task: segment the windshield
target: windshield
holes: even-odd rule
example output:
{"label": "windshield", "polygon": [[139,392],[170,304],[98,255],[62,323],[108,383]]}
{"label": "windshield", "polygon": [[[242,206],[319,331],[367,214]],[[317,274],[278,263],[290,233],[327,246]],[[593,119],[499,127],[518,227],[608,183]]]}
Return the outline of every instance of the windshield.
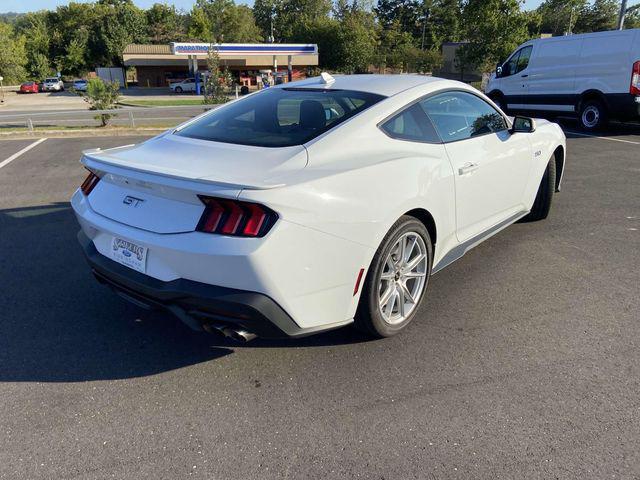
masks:
{"label": "windshield", "polygon": [[354,91],[319,89],[271,88],[228,106],[214,111],[175,133],[180,136],[243,145],[271,147],[282,147],[302,144],[307,142],[380,101],[385,97],[374,94]]}

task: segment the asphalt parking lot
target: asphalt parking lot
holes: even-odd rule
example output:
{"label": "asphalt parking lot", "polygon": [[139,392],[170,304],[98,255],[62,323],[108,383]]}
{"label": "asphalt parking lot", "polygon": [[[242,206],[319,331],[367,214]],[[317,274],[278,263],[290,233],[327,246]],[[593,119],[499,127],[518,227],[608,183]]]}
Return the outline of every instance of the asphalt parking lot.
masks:
{"label": "asphalt parking lot", "polygon": [[49,138],[6,163],[35,140],[3,140],[0,146],[0,479],[100,478],[319,479],[571,478],[588,479],[640,477],[640,128],[615,129],[602,139],[570,134],[564,184],[547,221],[511,226],[432,278],[427,300],[406,335],[372,342],[349,328],[296,341],[256,341],[242,346],[212,335],[193,333],[167,315],[146,313],[125,302],[92,279],[75,238],[78,229],[67,200],[85,176],[78,162],[81,149],[134,143],[144,138]]}

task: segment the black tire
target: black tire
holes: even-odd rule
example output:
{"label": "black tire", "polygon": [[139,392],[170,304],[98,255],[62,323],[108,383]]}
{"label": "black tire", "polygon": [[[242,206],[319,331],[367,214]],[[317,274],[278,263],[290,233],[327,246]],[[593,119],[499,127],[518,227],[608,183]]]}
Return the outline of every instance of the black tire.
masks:
{"label": "black tire", "polygon": [[600,100],[594,99],[582,102],[580,106],[578,120],[582,129],[586,131],[596,131],[604,129],[608,122],[608,117],[605,105]]}
{"label": "black tire", "polygon": [[183,92],[183,91],[182,87],[179,87],[179,86],[175,88],[175,93],[178,93],[179,94]]}
{"label": "black tire", "polygon": [[553,157],[549,163],[542,178],[537,194],[530,212],[521,220],[524,222],[539,221],[547,218],[548,214],[549,214],[556,185],[556,165],[555,160]]}
{"label": "black tire", "polygon": [[[429,234],[423,223],[413,217],[404,215],[396,222],[384,238],[372,261],[364,283],[355,318],[355,325],[357,329],[377,338],[389,337],[397,334],[404,330],[413,319],[423,300],[428,287],[428,283],[431,272],[433,249]],[[383,270],[385,261],[396,243],[401,236],[410,232],[417,233],[422,239],[426,248],[427,257],[424,287],[412,311],[401,323],[393,324],[388,323],[383,319],[379,306],[379,296],[378,287]]]}

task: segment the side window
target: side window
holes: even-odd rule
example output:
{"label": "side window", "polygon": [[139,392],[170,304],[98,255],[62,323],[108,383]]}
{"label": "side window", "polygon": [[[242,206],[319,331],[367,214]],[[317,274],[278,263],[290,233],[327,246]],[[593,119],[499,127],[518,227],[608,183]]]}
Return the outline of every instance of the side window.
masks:
{"label": "side window", "polygon": [[515,73],[518,73],[526,69],[529,63],[529,59],[530,59],[533,48],[531,45],[522,49],[519,56],[517,63],[517,67]]}
{"label": "side window", "polygon": [[486,134],[507,130],[507,125],[502,115],[486,102],[480,98],[470,93],[457,91],[440,94],[422,100],[420,104],[433,123],[442,141],[446,143],[470,138]]}
{"label": "side window", "polygon": [[397,114],[393,117],[385,122],[380,128],[389,136],[396,139],[432,143],[440,143],[440,140],[431,122],[422,109],[419,104],[415,104]]}
{"label": "side window", "polygon": [[510,76],[516,73],[519,59],[522,50],[520,50],[511,56],[511,58],[504,64],[503,69],[502,77]]}

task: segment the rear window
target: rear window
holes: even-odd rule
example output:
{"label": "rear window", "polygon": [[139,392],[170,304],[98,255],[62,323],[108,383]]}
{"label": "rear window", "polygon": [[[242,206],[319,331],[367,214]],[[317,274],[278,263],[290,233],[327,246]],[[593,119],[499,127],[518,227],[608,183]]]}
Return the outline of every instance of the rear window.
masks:
{"label": "rear window", "polygon": [[223,108],[214,111],[175,133],[180,136],[234,144],[270,147],[282,147],[303,144],[377,103],[385,97],[371,93],[343,90],[272,88]]}
{"label": "rear window", "polygon": [[47,78],[46,77],[45,82],[58,82],[58,78]]}

